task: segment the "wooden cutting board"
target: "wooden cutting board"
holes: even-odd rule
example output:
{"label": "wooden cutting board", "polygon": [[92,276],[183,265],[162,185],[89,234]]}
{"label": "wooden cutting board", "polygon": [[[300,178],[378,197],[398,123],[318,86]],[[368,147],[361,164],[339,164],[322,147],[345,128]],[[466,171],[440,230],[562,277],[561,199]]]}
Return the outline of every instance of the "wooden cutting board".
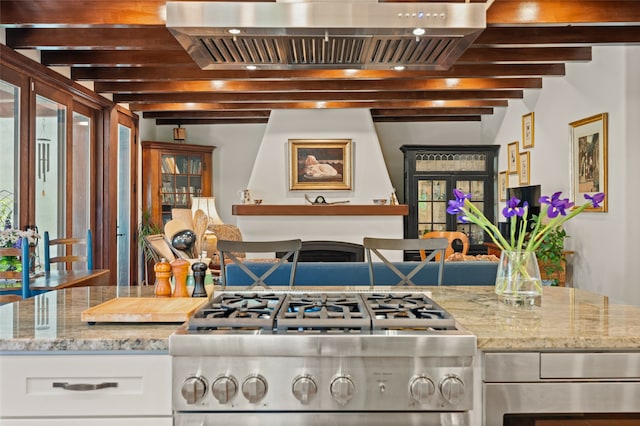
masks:
{"label": "wooden cutting board", "polygon": [[208,298],[131,298],[127,297],[125,298],[116,298],[87,309],[81,313],[81,320],[89,323],[102,322],[138,322],[142,323],[155,322],[186,322],[194,312],[208,301]]}

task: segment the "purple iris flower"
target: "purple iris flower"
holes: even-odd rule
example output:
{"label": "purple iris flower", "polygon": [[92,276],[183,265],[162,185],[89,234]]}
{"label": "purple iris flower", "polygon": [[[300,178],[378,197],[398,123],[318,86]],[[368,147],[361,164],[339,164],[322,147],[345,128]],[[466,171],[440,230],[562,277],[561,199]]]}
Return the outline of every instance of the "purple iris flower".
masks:
{"label": "purple iris flower", "polygon": [[463,204],[465,199],[471,199],[471,197],[472,197],[470,193],[466,193],[463,191],[457,188],[456,187],[453,191],[454,197],[455,197],[457,201],[461,201]]}
{"label": "purple iris flower", "polygon": [[453,191],[455,199],[453,200],[449,200],[448,204],[447,213],[452,214],[462,214],[462,208],[464,207],[466,199],[471,199],[471,194],[467,194],[460,190],[456,188]]}
{"label": "purple iris flower", "polygon": [[18,240],[14,243],[13,247],[18,249],[22,248],[22,238],[18,238]]}
{"label": "purple iris flower", "polygon": [[460,201],[461,200],[449,200],[448,204],[447,213],[452,214],[457,214],[455,215],[462,213],[462,209],[464,206],[464,200]]}
{"label": "purple iris flower", "polygon": [[517,207],[521,200],[513,196],[508,200],[506,206],[502,212],[505,218],[508,218],[514,216],[518,216],[522,217],[524,214],[525,208],[529,206],[527,202],[525,202],[522,207]]}
{"label": "purple iris flower", "polygon": [[540,198],[540,203],[549,205],[547,212],[547,216],[552,219],[556,217],[560,214],[563,216],[566,216],[566,210],[574,206],[574,203],[570,202],[568,198],[560,199],[561,192],[556,192],[550,197],[544,196]]}
{"label": "purple iris flower", "polygon": [[594,208],[600,207],[600,203],[602,203],[605,197],[605,193],[597,193],[592,196],[587,195],[589,194],[584,194],[584,198],[591,201],[593,205]]}

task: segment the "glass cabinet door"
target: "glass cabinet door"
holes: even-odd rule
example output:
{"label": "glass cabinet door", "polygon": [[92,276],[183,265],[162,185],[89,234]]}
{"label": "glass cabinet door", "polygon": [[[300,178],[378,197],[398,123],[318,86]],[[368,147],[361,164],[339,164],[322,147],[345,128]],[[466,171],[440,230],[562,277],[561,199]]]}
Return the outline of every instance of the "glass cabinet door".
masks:
{"label": "glass cabinet door", "polygon": [[161,191],[163,224],[172,218],[171,209],[176,208],[190,208],[192,197],[199,197],[202,193],[202,168],[203,159],[201,155],[192,155],[172,154],[168,153],[161,156],[162,179],[162,193]]}
{"label": "glass cabinet door", "polygon": [[447,228],[447,210],[449,187],[449,179],[442,177],[434,177],[432,178],[421,178],[417,180],[417,194],[415,194],[417,206],[417,213],[418,219],[417,223],[418,235],[422,235],[427,232],[434,231],[445,231]]}
{"label": "glass cabinet door", "polygon": [[[475,179],[471,178],[460,179],[455,182],[455,187],[463,192],[471,194],[474,205],[486,216],[491,215],[491,214],[488,210],[492,208],[492,200],[488,200],[486,196],[487,192],[485,189],[486,179],[479,178]],[[477,225],[473,224],[463,223],[457,220],[456,230],[465,233],[469,238],[471,244],[480,244],[484,243],[485,239],[484,231]]]}

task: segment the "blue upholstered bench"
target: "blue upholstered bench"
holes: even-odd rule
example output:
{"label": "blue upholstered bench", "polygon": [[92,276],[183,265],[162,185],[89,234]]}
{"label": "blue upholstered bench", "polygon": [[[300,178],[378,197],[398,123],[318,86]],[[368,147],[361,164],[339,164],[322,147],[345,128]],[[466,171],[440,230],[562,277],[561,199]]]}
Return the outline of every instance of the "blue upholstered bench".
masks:
{"label": "blue upholstered bench", "polygon": [[[295,286],[357,286],[370,284],[368,262],[299,262],[295,280]],[[494,285],[498,263],[485,261],[461,261],[459,262],[445,262],[443,273],[443,285]],[[252,284],[253,280],[236,265],[230,263],[226,268],[227,282],[229,286],[246,286]],[[387,286],[398,284],[399,278],[382,263],[374,263],[374,272],[377,285]],[[418,285],[435,285],[437,281],[437,264],[433,263],[426,266],[411,280]],[[288,285],[291,263],[280,266],[266,281],[267,285],[275,286]],[[251,262],[249,258],[245,263],[258,277],[273,265],[269,263]],[[393,262],[399,269],[405,273],[412,270],[417,262]]]}

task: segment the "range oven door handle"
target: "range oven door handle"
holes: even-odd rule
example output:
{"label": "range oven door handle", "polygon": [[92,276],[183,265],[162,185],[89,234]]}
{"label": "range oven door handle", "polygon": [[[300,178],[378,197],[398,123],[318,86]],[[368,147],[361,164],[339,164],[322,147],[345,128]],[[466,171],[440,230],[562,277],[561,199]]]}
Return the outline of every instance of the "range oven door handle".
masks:
{"label": "range oven door handle", "polygon": [[72,384],[65,382],[53,382],[52,387],[55,388],[61,388],[65,390],[74,391],[91,391],[103,389],[108,388],[117,388],[119,383],[115,382],[105,382],[96,384],[92,384],[82,383]]}

